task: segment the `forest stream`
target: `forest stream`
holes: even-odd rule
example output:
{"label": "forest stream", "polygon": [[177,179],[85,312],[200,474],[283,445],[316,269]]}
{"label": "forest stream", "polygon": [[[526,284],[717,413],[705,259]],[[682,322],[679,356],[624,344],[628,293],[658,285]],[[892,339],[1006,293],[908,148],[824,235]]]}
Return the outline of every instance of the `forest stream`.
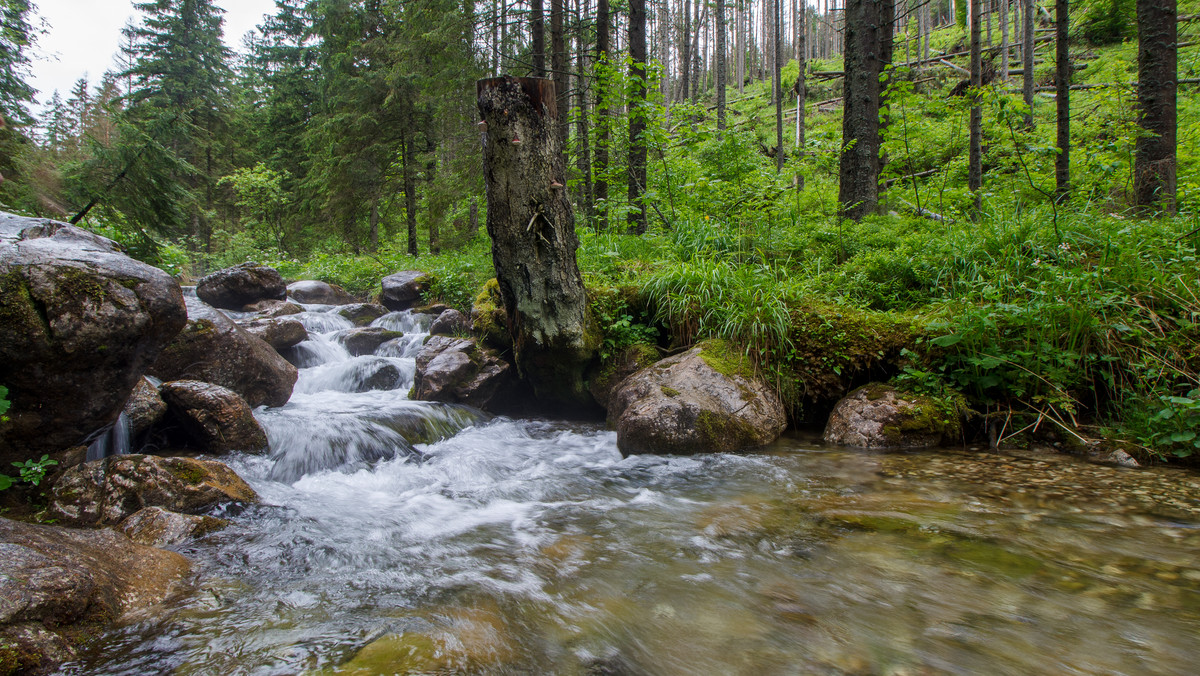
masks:
{"label": "forest stream", "polygon": [[229,457],[229,464],[258,491],[264,502],[230,514],[234,526],[181,547],[199,570],[194,590],[105,634],[62,671],[69,674],[483,673],[498,674],[1193,674],[1200,655],[1200,478],[1173,469],[1132,470],[1087,464],[1065,456],[1015,456],[961,448],[901,455],[852,451],[793,434],[756,453],[621,458],[614,433],[597,424],[493,418],[472,409],[406,400],[428,316],[389,313],[374,324],[407,333],[374,355],[351,357],[336,337],[351,324],[319,305],[299,316],[313,336],[300,346],[301,374],[290,404],[256,412],[271,441],[272,455]]}

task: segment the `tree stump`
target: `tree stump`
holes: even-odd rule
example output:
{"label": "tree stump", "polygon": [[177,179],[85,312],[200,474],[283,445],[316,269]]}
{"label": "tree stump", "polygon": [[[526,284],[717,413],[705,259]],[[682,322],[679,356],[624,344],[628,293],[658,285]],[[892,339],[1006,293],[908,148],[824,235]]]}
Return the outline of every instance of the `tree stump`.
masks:
{"label": "tree stump", "polygon": [[492,240],[493,261],[513,340],[515,364],[542,404],[561,409],[584,409],[596,406],[584,383],[584,373],[596,355],[602,338],[590,311],[575,256],[578,246],[571,204],[567,198],[553,80],[505,76],[477,82],[478,107],[481,117],[487,208],[486,228]]}

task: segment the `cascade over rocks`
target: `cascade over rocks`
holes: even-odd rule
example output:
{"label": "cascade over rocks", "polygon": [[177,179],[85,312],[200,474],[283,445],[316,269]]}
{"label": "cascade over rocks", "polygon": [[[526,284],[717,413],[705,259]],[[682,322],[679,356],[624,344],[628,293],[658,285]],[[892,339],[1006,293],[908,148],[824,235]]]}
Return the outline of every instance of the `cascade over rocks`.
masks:
{"label": "cascade over rocks", "polygon": [[644,453],[683,454],[731,451],[765,445],[776,440],[786,427],[786,415],[782,402],[773,390],[753,376],[721,341],[709,341],[682,354],[663,360],[628,377],[617,389],[610,399],[609,423],[616,427],[618,448],[625,455]]}
{"label": "cascade over rocks", "polygon": [[8,423],[0,423],[0,467],[81,444],[85,438],[114,422],[145,369],[184,325],[186,313],[180,287],[167,273],[125,256],[114,242],[81,229],[51,220],[24,218],[0,212],[0,382],[8,387],[11,404]]}
{"label": "cascade over rocks", "polygon": [[553,80],[504,76],[477,81],[477,105],[484,130],[484,169],[487,198],[487,225],[499,289],[512,334],[514,363],[543,406],[583,412],[596,406],[585,384],[585,374],[601,346],[601,334],[590,309],[575,257],[578,246],[571,203],[567,195],[560,136],[556,131],[567,120],[557,120],[555,85]]}
{"label": "cascade over rocks", "polygon": [[364,303],[356,303],[336,309],[335,313],[345,318],[360,327],[369,325],[376,319],[388,313],[388,308],[378,304]]}
{"label": "cascade over rocks", "polygon": [[832,444],[872,449],[914,449],[935,447],[960,435],[961,419],[957,411],[945,411],[931,398],[909,393],[902,393],[887,385],[874,383],[856,389],[837,404],[829,418],[824,434],[825,441]]}
{"label": "cascade over rocks", "polygon": [[180,422],[188,434],[188,446],[205,453],[220,454],[235,450],[257,452],[267,449],[267,438],[265,432],[254,417],[250,407],[243,398],[233,391],[218,385],[198,381],[183,380],[164,383],[161,388],[161,393],[174,419]]}
{"label": "cascade over rocks", "polygon": [[175,512],[197,514],[226,503],[251,503],[259,501],[256,492],[229,467],[219,462],[180,457],[164,457],[140,455],[120,455],[85,463],[68,470],[54,483],[48,513],[61,524],[85,527],[115,525],[145,507],[157,506]]}
{"label": "cascade over rocks", "polygon": [[471,320],[455,309],[449,308],[440,313],[431,324],[429,331],[430,335],[455,335],[468,333],[471,329]]}
{"label": "cascade over rocks", "polygon": [[75,530],[53,526],[35,525],[0,518],[0,673],[47,674],[60,663],[76,657],[75,644],[87,640],[124,615],[156,605],[182,589],[191,566],[180,554],[133,543],[125,536],[111,530]]}
{"label": "cascade over rocks", "polygon": [[363,327],[359,328],[349,329],[337,333],[334,338],[344,346],[352,356],[372,355],[378,350],[379,346],[388,341],[403,337],[403,332],[390,330],[382,327]]}
{"label": "cascade over rocks", "polygon": [[282,406],[289,400],[298,375],[297,369],[281,356],[267,343],[243,329],[223,313],[191,298],[187,298],[188,321],[186,326],[162,352],[147,372],[163,381],[196,380],[220,385],[239,393],[251,407],[263,405]]}
{"label": "cascade over rocks", "polygon": [[284,350],[300,343],[308,339],[308,333],[301,321],[284,317],[278,318],[267,318],[247,320],[239,323],[248,333],[261,339],[277,351]]}
{"label": "cascade over rocks", "polygon": [[293,300],[299,303],[310,304],[335,305],[343,305],[357,303],[357,299],[342,287],[315,280],[302,280],[286,285],[287,295]]}
{"label": "cascade over rocks", "polygon": [[286,300],[287,289],[280,274],[274,269],[254,262],[248,262],[214,272],[199,280],[196,287],[196,293],[199,298],[213,307],[240,311],[243,307],[265,300]]}
{"label": "cascade over rocks", "polygon": [[474,339],[432,336],[416,359],[416,371],[413,393],[413,399],[463,404],[486,410],[492,410],[512,403],[504,401],[503,393],[513,384],[514,376],[512,365],[500,358],[496,351],[482,346]]}
{"label": "cascade over rocks", "polygon": [[431,278],[427,273],[415,270],[408,270],[395,273],[384,278],[381,283],[380,303],[390,311],[401,311],[411,309],[420,304],[424,293],[430,288]]}

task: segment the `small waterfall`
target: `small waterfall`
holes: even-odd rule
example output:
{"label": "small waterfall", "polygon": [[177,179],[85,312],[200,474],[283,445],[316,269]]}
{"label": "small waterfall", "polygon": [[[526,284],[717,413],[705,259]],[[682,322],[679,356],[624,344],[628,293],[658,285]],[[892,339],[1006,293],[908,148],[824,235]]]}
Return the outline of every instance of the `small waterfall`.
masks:
{"label": "small waterfall", "polygon": [[294,316],[310,330],[310,338],[291,349],[289,358],[301,371],[291,399],[285,407],[258,410],[256,414],[267,433],[273,465],[268,478],[282,482],[295,482],[305,475],[327,470],[353,471],[377,462],[394,458],[408,458],[419,461],[423,456],[417,445],[437,442],[488,419],[484,413],[466,407],[408,400],[415,373],[415,358],[428,335],[432,317],[410,312],[393,312],[376,319],[371,326],[404,333],[403,337],[386,342],[372,355],[352,356],[336,338],[338,333],[354,327],[351,322],[336,314],[337,306],[306,306],[306,312]]}
{"label": "small waterfall", "polygon": [[89,445],[86,457],[88,461],[99,460],[109,456],[130,454],[131,450],[132,427],[128,416],[122,411],[115,423],[100,432]]}

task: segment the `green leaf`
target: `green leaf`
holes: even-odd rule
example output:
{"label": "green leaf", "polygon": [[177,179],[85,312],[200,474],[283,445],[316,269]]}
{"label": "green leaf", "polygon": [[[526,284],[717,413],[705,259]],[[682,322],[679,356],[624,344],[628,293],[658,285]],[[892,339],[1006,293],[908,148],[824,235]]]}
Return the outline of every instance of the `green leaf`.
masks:
{"label": "green leaf", "polygon": [[12,478],[6,475],[0,474],[0,490],[5,490],[11,487],[14,482]]}
{"label": "green leaf", "polygon": [[952,334],[943,336],[932,339],[930,342],[940,347],[949,347],[959,343],[963,340],[963,336],[956,334]]}
{"label": "green leaf", "polygon": [[1172,434],[1170,438],[1172,442],[1179,443],[1184,443],[1195,440],[1197,436],[1196,432],[1188,430],[1190,431],[1186,431],[1176,432]]}

